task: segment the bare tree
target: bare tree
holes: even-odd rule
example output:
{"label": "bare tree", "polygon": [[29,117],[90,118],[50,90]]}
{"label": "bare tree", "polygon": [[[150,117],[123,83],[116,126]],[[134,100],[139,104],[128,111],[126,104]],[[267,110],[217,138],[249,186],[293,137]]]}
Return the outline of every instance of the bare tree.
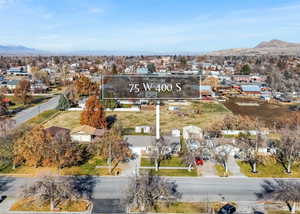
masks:
{"label": "bare tree", "polygon": [[142,212],[149,210],[155,206],[157,202],[161,201],[165,202],[169,204],[179,199],[181,195],[177,190],[177,186],[175,182],[172,182],[165,178],[149,173],[145,173],[137,177],[133,177],[130,182],[125,201],[129,208],[139,209]]}
{"label": "bare tree", "polygon": [[250,134],[250,133],[245,134],[241,134],[239,135],[238,144],[243,153],[244,154],[243,159],[250,164],[253,173],[257,173],[257,165],[260,161],[259,149],[262,145],[264,142],[264,140],[262,136],[259,131],[257,131],[256,136],[257,137],[253,139]]}
{"label": "bare tree", "polygon": [[162,137],[158,140],[156,140],[156,139],[152,141],[151,154],[150,153],[151,159],[151,161],[154,162],[155,166],[155,170],[158,171],[160,166],[161,161],[162,161],[168,157],[170,150],[169,152],[169,148],[167,140],[164,138]]}
{"label": "bare tree", "polygon": [[0,137],[5,136],[10,133],[8,132],[11,131],[12,131],[15,126],[16,122],[15,120],[8,118],[0,118]]}
{"label": "bare tree", "polygon": [[228,170],[228,161],[231,151],[230,147],[222,146],[218,148],[220,149],[216,151],[214,157],[216,161],[224,167],[225,171],[225,172],[227,175],[229,171]]}
{"label": "bare tree", "polygon": [[51,204],[49,205],[52,212],[60,204],[65,202],[79,199],[80,194],[77,191],[71,178],[67,177],[49,176],[43,176],[36,182],[32,185],[28,187],[23,190],[23,198],[32,198],[35,200],[32,202],[41,205],[45,203]]}
{"label": "bare tree", "polygon": [[276,180],[274,182],[267,180],[266,179],[262,185],[263,191],[257,194],[259,198],[267,200],[271,200],[285,202],[287,205],[291,213],[295,213],[296,211],[296,203],[300,201],[300,184],[298,181]]}
{"label": "bare tree", "polygon": [[202,160],[203,156],[203,150],[200,148],[193,150],[188,150],[184,151],[184,153],[182,155],[182,162],[188,166],[188,171],[191,171],[192,167],[196,167],[196,158],[201,158]]}
{"label": "bare tree", "polygon": [[294,130],[292,130],[288,128],[284,128],[279,131],[279,133],[281,137],[280,141],[277,142],[275,155],[278,161],[280,161],[283,165],[287,172],[288,173],[292,173],[291,169],[293,164],[296,160],[299,160],[300,148],[300,128],[298,127]]}

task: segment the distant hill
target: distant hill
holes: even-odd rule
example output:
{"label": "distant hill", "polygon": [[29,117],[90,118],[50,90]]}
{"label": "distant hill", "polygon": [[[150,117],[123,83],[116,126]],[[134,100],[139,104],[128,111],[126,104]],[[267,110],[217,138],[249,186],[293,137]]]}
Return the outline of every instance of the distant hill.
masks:
{"label": "distant hill", "polygon": [[300,47],[300,44],[298,43],[292,43],[279,40],[274,40],[276,39],[272,40],[268,42],[265,41],[258,44],[255,48],[283,48],[296,47]]}
{"label": "distant hill", "polygon": [[206,55],[217,56],[239,56],[246,55],[250,56],[259,55],[295,55],[300,56],[300,43],[292,43],[274,39],[270,41],[265,41],[260,43],[256,46],[253,48],[240,48],[214,51],[206,54]]}
{"label": "distant hill", "polygon": [[8,46],[0,45],[0,55],[35,55],[47,53],[44,51],[39,50],[31,48],[30,48],[23,46]]}

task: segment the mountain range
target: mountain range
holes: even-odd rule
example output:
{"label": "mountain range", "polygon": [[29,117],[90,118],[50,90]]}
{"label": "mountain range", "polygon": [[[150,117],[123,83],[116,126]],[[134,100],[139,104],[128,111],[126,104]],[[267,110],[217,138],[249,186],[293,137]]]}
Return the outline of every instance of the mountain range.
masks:
{"label": "mountain range", "polygon": [[182,55],[195,55],[204,54],[201,52],[183,52],[185,51],[177,52],[166,52],[160,51],[162,52],[148,51],[133,51],[111,50],[91,50],[69,51],[59,51],[61,52],[55,51],[57,52],[51,51],[46,51],[30,48],[23,46],[8,46],[0,45],[0,55],[6,55],[4,56],[15,55],[27,56],[42,55],[48,56],[51,55],[55,55],[76,56],[105,56],[103,55],[109,56],[113,55],[118,56],[130,56],[151,55],[175,55],[173,54]]}
{"label": "mountain range", "polygon": [[222,50],[206,53],[206,55],[213,56],[245,56],[266,55],[295,55],[300,56],[300,43],[293,43],[274,39],[270,41],[265,41],[260,43],[253,48],[239,48]]}
{"label": "mountain range", "polygon": [[[204,53],[198,52],[161,52],[139,51],[126,51],[94,50],[90,50],[62,52],[53,52],[40,50],[23,46],[8,46],[0,45],[0,55],[18,55],[22,56],[39,55],[64,55],[68,56],[73,55],[82,56],[80,55],[89,56],[117,55],[129,56],[146,55],[175,55],[173,54],[182,55],[204,55]],[[295,55],[300,56],[300,43],[293,43],[274,39],[270,41],[265,41],[260,43],[253,48],[239,48],[222,50],[205,53],[205,55],[214,56],[239,56],[246,55],[244,56],[265,55]]]}

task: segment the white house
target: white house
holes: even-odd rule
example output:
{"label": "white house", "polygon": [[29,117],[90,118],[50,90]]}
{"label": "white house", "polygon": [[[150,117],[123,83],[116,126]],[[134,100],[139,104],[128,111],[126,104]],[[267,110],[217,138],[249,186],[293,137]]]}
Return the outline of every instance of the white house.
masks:
{"label": "white house", "polygon": [[72,141],[85,142],[91,142],[97,137],[101,137],[105,134],[106,130],[104,129],[97,129],[93,127],[86,125],[84,125],[73,129],[71,132],[71,137]]}
{"label": "white house", "polygon": [[180,137],[181,133],[179,129],[172,129],[171,134],[173,137]]}
{"label": "white house", "polygon": [[202,129],[196,126],[186,126],[184,127],[183,128],[183,137],[185,140],[193,138],[197,138],[199,139],[203,138],[203,133]]}
{"label": "white house", "polygon": [[135,128],[135,132],[138,133],[151,133],[151,127],[149,126],[136,126]]}

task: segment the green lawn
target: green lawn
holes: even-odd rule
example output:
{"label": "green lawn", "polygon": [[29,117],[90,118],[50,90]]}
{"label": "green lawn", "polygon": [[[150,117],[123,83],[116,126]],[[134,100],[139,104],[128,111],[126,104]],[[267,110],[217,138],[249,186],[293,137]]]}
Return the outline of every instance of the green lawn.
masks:
{"label": "green lawn", "polygon": [[164,213],[207,213],[208,210],[213,208],[215,212],[219,211],[220,208],[225,205],[225,203],[215,202],[175,202],[168,206],[163,203],[158,203],[154,209],[149,212]]}
{"label": "green lawn", "polygon": [[221,177],[226,177],[230,176],[230,172],[227,172],[226,174],[225,169],[221,164],[216,164],[215,167],[217,175]]}
{"label": "green lawn", "polygon": [[269,163],[265,165],[261,164],[258,165],[257,168],[258,173],[252,173],[251,170],[250,164],[241,161],[237,161],[238,165],[240,166],[241,170],[242,173],[249,177],[263,177],[282,178],[300,178],[300,165],[299,163],[295,164],[294,165],[292,168],[292,172],[291,174],[287,174],[285,171],[283,166],[279,163]]}
{"label": "green lawn", "polygon": [[197,173],[198,172],[194,169],[189,172],[188,170],[182,169],[161,169],[158,171],[156,171],[152,169],[148,170],[149,169],[142,169],[141,172],[146,171],[148,171],[156,175],[163,176],[175,176],[182,177],[189,176],[193,177],[198,176]]}
{"label": "green lawn", "polygon": [[[173,156],[171,159],[167,160],[163,160],[160,165],[162,167],[185,167],[185,165],[186,164],[182,163],[182,159],[179,157]],[[144,158],[144,156],[141,160],[141,166],[153,166],[155,165],[151,163],[151,159],[149,158]]]}

